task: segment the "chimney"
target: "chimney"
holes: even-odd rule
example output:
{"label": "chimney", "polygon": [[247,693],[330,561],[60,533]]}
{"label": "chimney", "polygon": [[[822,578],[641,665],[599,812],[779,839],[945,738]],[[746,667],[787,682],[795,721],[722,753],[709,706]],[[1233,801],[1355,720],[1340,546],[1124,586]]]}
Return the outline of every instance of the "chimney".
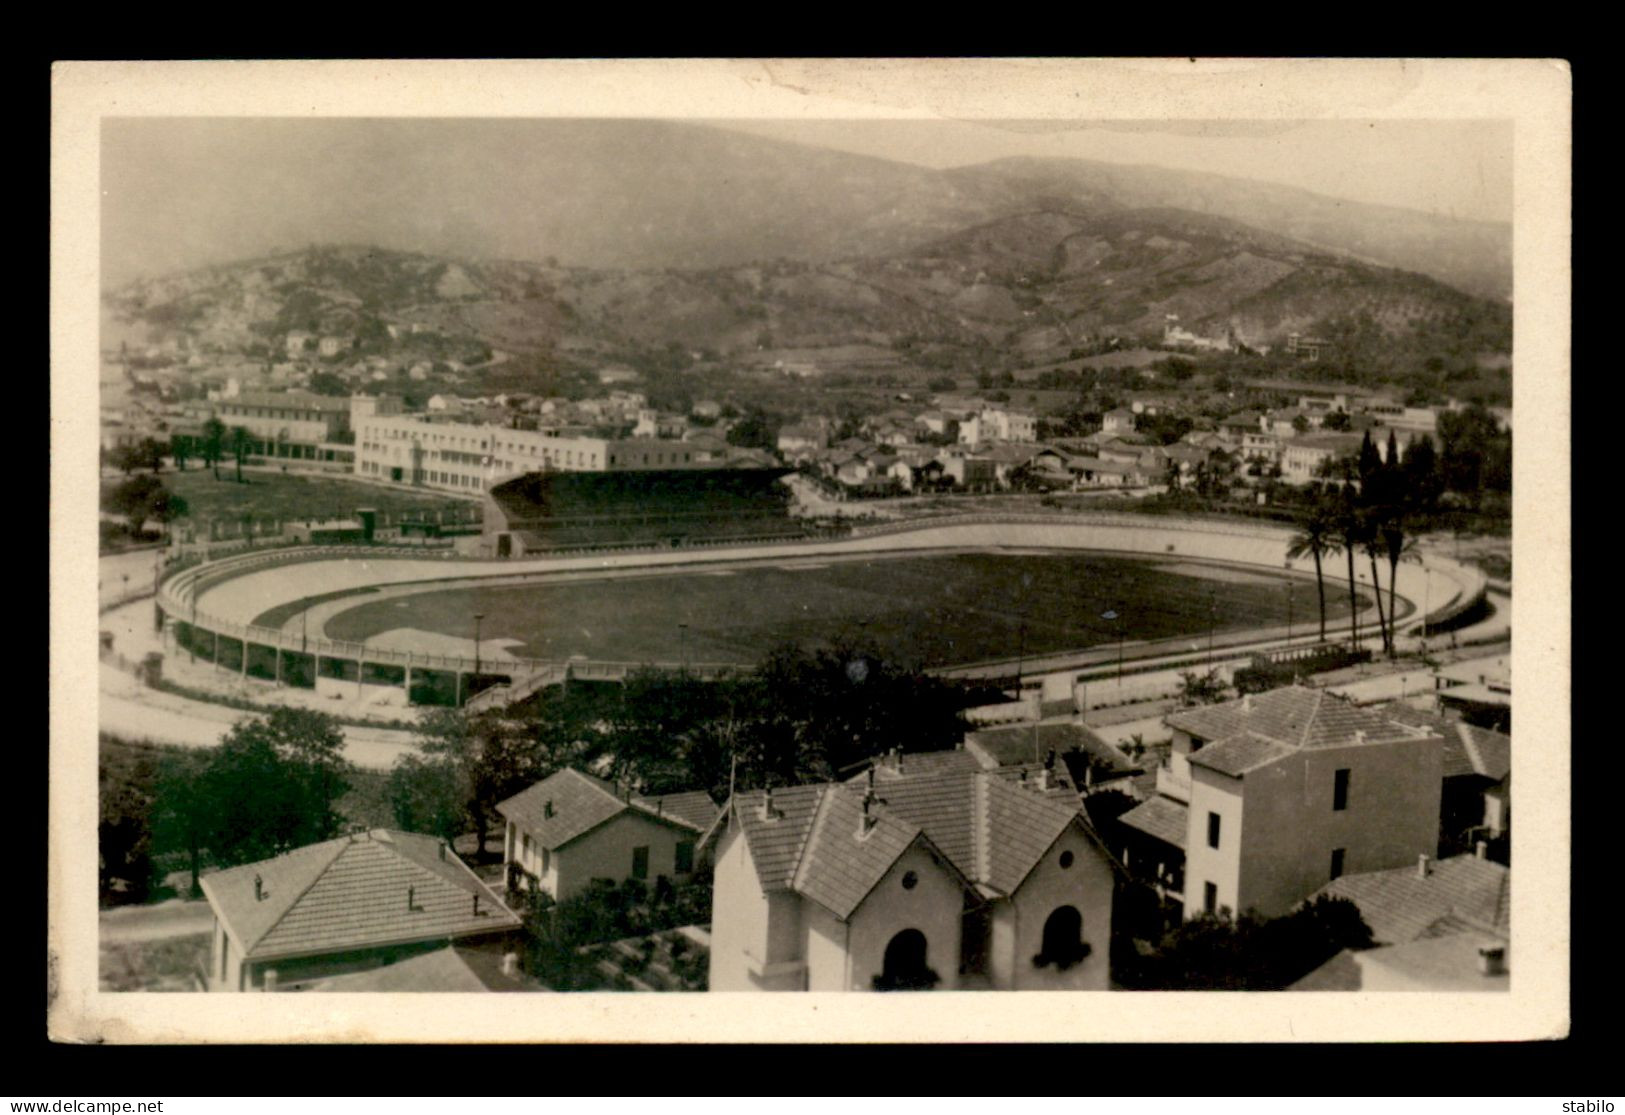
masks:
{"label": "chimney", "polygon": [[440,861],[444,862],[447,858],[448,844],[443,838],[439,843],[438,848]]}
{"label": "chimney", "polygon": [[868,792],[872,793],[875,783],[876,773],[874,764],[872,762],[866,772],[866,787]]}
{"label": "chimney", "polygon": [[1241,701],[1243,710],[1248,712],[1252,711],[1251,693],[1243,694]]}
{"label": "chimney", "polygon": [[1481,946],[1478,950],[1478,967],[1481,974],[1487,977],[1501,976],[1507,974],[1504,946]]}
{"label": "chimney", "polygon": [[[272,993],[278,991],[278,983],[279,979],[277,970],[273,968],[265,970],[263,977],[263,992]],[[1484,950],[1480,950],[1482,955]]]}
{"label": "chimney", "polygon": [[253,879],[255,896],[256,901],[261,901],[265,897],[263,889],[263,881],[261,876],[257,872]]}
{"label": "chimney", "polygon": [[1365,738],[1366,734],[1364,728],[1355,729],[1354,740],[1357,744],[1365,742]]}
{"label": "chimney", "polygon": [[552,800],[550,799],[544,803],[544,818],[552,818],[554,815],[554,808]]}
{"label": "chimney", "polygon": [[1092,790],[1095,778],[1095,763],[1091,760],[1085,761],[1085,777],[1084,782],[1086,791]]}
{"label": "chimney", "polygon": [[481,915],[480,904],[480,897],[477,893],[472,895],[472,914],[477,917]]}
{"label": "chimney", "polygon": [[1487,858],[1487,842],[1483,840],[1479,840],[1475,842],[1475,857],[1482,860]]}
{"label": "chimney", "polygon": [[513,952],[508,952],[503,955],[501,969],[504,976],[513,977],[517,977],[518,973],[518,954]]}
{"label": "chimney", "polygon": [[408,901],[407,908],[409,912],[417,909],[415,901],[415,886],[409,886],[408,891]]}
{"label": "chimney", "polygon": [[1430,857],[1425,853],[1418,856],[1417,871],[1417,878],[1427,878],[1430,873]]}
{"label": "chimney", "polygon": [[766,787],[764,791],[763,801],[760,808],[759,815],[762,821],[771,823],[777,820],[782,816],[782,812],[773,805],[772,787]]}
{"label": "chimney", "polygon": [[865,838],[873,829],[877,823],[877,819],[872,810],[872,806],[877,799],[872,792],[866,792],[862,800],[862,815],[857,835],[859,839]]}

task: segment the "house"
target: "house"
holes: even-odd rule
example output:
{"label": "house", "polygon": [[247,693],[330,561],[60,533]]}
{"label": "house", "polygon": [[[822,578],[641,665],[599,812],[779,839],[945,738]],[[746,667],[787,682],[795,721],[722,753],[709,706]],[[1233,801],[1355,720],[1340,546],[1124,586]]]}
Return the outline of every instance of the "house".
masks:
{"label": "house", "polygon": [[1137,415],[1132,409],[1120,407],[1102,414],[1102,433],[1109,434],[1134,431],[1136,427]]}
{"label": "house", "polygon": [[714,400],[699,400],[692,405],[690,412],[693,417],[713,420],[721,417],[723,406]]}
{"label": "house", "polygon": [[951,481],[955,487],[976,491],[989,491],[995,486],[997,473],[995,462],[989,457],[953,454],[939,458],[943,468],[943,476]]}
{"label": "house", "polygon": [[694,850],[699,837],[715,818],[718,809],[705,792],[693,792],[653,797],[619,794],[613,784],[573,769],[562,770],[496,806],[505,823],[505,859],[511,878],[520,877],[527,889],[540,890],[560,903],[585,890],[593,879],[657,881],[685,882],[694,870]]}
{"label": "house", "polygon": [[331,357],[336,356],[351,344],[347,338],[329,335],[321,337],[318,343],[318,354],[323,357]]}
{"label": "house", "polygon": [[302,356],[313,341],[313,334],[302,330],[289,331],[285,338],[285,351],[290,356]]}
{"label": "house", "polygon": [[1395,701],[1383,710],[1390,718],[1429,730],[1442,738],[1442,774],[1439,854],[1446,855],[1471,848],[1479,838],[1499,843],[1509,832],[1510,818],[1511,736],[1460,720],[1454,720]]}
{"label": "house", "polygon": [[1328,342],[1323,339],[1292,332],[1287,335],[1285,348],[1288,354],[1308,362],[1317,362],[1329,346]]}
{"label": "house", "polygon": [[1363,434],[1329,432],[1296,437],[1285,443],[1281,457],[1282,481],[1296,485],[1305,485],[1322,476],[1325,469],[1331,467],[1331,463],[1354,458],[1359,455]]}
{"label": "house", "polygon": [[1315,896],[1345,899],[1355,904],[1379,947],[1343,953],[1293,986],[1290,990],[1432,991],[1504,991],[1510,988],[1510,870],[1477,853],[1434,861],[1422,855],[1414,866],[1345,876],[1330,883]]}
{"label": "house", "polygon": [[795,461],[805,460],[813,453],[825,447],[827,439],[827,432],[822,426],[808,423],[784,426],[780,431],[777,441],[777,448],[788,460]]}
{"label": "house", "polygon": [[1438,848],[1443,740],[1428,729],[1410,726],[1322,690],[1291,686],[1215,705],[1180,710],[1164,718],[1174,737],[1169,754],[1156,776],[1157,797],[1122,816],[1122,824],[1137,831],[1141,866],[1158,864],[1171,897],[1181,897],[1186,917],[1226,910],[1280,917],[1327,882],[1346,873],[1387,869],[1410,863]]}
{"label": "house", "polygon": [[938,768],[915,775],[905,770],[877,780],[874,771],[856,783],[807,785],[735,794],[705,841],[716,848],[709,988],[714,991],[771,990],[1013,989],[1102,990],[1108,987],[1109,938],[1116,865],[1081,819],[1075,801],[1049,797],[1041,775],[1025,782],[990,771]]}
{"label": "house", "polygon": [[308,846],[271,859],[203,875],[199,882],[215,916],[208,982],[210,991],[288,990],[332,977],[385,967],[454,943],[488,942],[499,946],[521,921],[439,838],[378,828]]}
{"label": "house", "polygon": [[1137,775],[1142,769],[1119,750],[1084,725],[1068,720],[1059,720],[984,728],[970,732],[965,736],[965,750],[982,761],[985,768],[1020,766],[1044,762],[1052,754],[1063,762],[1076,787],[1085,791]]}

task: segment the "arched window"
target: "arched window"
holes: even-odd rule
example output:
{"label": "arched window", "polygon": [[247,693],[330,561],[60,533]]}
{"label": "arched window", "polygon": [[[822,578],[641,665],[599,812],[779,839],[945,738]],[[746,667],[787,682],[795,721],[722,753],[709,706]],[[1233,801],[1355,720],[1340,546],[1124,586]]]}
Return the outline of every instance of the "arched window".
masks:
{"label": "arched window", "polygon": [[904,929],[892,937],[885,950],[882,973],[873,979],[874,990],[892,991],[897,990],[930,990],[941,978],[927,966],[927,938],[917,929]]}
{"label": "arched window", "polygon": [[1088,956],[1092,947],[1082,940],[1082,917],[1079,911],[1071,906],[1062,906],[1053,911],[1044,924],[1041,952],[1034,959],[1034,966],[1041,968],[1053,963],[1059,971],[1064,971]]}

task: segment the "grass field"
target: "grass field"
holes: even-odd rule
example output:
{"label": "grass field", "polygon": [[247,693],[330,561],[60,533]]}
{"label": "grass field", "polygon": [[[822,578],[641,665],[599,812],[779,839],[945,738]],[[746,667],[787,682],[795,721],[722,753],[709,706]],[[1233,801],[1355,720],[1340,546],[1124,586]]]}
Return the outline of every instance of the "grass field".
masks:
{"label": "grass field", "polygon": [[[429,492],[395,490],[338,477],[324,477],[249,470],[244,472],[244,484],[235,483],[235,471],[223,463],[218,482],[209,469],[193,466],[185,472],[161,474],[165,486],[188,501],[188,519],[238,521],[248,512],[258,520],[296,520],[350,517],[359,507],[372,507],[389,516],[409,511],[467,510],[473,506],[469,501]],[[103,493],[121,482],[123,477],[102,480]]]}
{"label": "grass field", "polygon": [[[327,621],[328,637],[358,641],[395,628],[411,628],[471,637],[474,612],[483,613],[482,639],[517,639],[514,654],[555,659],[577,654],[605,660],[752,662],[785,640],[815,647],[841,637],[865,637],[896,661],[932,667],[1088,647],[1185,635],[1205,639],[1212,616],[1216,632],[1285,623],[1288,619],[1288,582],[1252,572],[1243,584],[1171,571],[1166,561],[1081,554],[1026,555],[970,553],[823,563],[812,560],[736,570],[438,592],[361,604]],[[1318,610],[1314,582],[1292,581],[1292,620],[1308,630]],[[1328,581],[1328,618],[1347,613],[1347,595]],[[1108,609],[1119,614],[1116,623],[1100,618]]]}

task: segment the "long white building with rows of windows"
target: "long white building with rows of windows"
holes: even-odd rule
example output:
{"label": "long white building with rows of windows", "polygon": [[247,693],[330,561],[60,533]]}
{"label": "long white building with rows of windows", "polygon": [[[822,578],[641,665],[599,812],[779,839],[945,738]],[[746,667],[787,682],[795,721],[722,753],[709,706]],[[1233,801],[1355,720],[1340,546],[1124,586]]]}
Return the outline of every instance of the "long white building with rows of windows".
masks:
{"label": "long white building with rows of windows", "polygon": [[357,398],[352,414],[356,475],[414,486],[469,492],[487,490],[492,484],[518,474],[539,471],[620,471],[702,467],[702,455],[694,446],[680,441],[646,438],[618,439],[570,435],[558,430],[525,431],[493,426],[429,420],[421,415],[377,412],[376,400]]}

